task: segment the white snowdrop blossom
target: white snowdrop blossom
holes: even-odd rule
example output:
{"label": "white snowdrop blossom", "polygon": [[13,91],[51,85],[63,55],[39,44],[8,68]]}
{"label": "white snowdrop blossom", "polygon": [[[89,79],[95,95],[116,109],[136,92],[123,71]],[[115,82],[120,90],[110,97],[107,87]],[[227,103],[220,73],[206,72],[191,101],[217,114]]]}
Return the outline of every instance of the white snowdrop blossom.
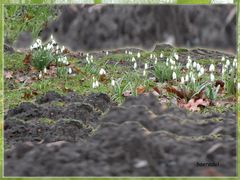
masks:
{"label": "white snowdrop blossom", "polygon": [[227,68],[230,64],[229,58],[226,62],[226,63]]}
{"label": "white snowdrop blossom", "polygon": [[111,84],[114,88],[115,84],[115,80],[111,80]]}
{"label": "white snowdrop blossom", "polygon": [[223,56],[222,55],[221,61],[225,61],[225,57]]}
{"label": "white snowdrop blossom", "polygon": [[89,58],[90,57],[86,56],[86,60],[89,65],[90,63]]}
{"label": "white snowdrop blossom", "polygon": [[157,64],[158,60],[159,59],[155,58],[154,64]]}
{"label": "white snowdrop blossom", "polygon": [[188,55],[187,59],[190,63],[192,61],[190,56]]}
{"label": "white snowdrop blossom", "polygon": [[172,74],[172,78],[174,81],[177,77],[176,73],[174,71]]}
{"label": "white snowdrop blossom", "polygon": [[153,57],[153,54],[150,54],[150,59],[154,58]]}
{"label": "white snowdrop blossom", "polygon": [[90,62],[93,63],[93,55],[91,55],[90,58]]}
{"label": "white snowdrop blossom", "polygon": [[188,82],[189,81],[189,77],[188,73],[185,77],[185,82]]}
{"label": "white snowdrop blossom", "polygon": [[196,68],[197,64],[194,60],[193,64],[193,68]]}
{"label": "white snowdrop blossom", "polygon": [[106,72],[102,67],[99,72],[100,75],[105,75],[106,73]]}
{"label": "white snowdrop blossom", "polygon": [[95,83],[96,87],[99,87],[99,82],[97,80]]}
{"label": "white snowdrop blossom", "polygon": [[191,65],[192,64],[188,62],[186,65],[186,68],[189,69],[190,69]]}
{"label": "white snowdrop blossom", "polygon": [[146,76],[146,70],[144,68],[143,72],[143,76]]}
{"label": "white snowdrop blossom", "polygon": [[166,62],[166,66],[169,66],[169,64],[167,60]]}
{"label": "white snowdrop blossom", "polygon": [[163,58],[163,53],[161,53],[160,56],[160,58]]}
{"label": "white snowdrop blossom", "polygon": [[136,71],[137,66],[137,62],[134,62],[134,65],[133,67]]}
{"label": "white snowdrop blossom", "polygon": [[191,80],[195,85],[195,82],[196,80],[194,76],[193,77],[192,75]]}
{"label": "white snowdrop blossom", "polygon": [[222,75],[224,75],[226,71],[225,67],[223,65],[222,70]]}
{"label": "white snowdrop blossom", "polygon": [[204,67],[201,67],[200,70],[201,75],[205,74],[204,73]]}
{"label": "white snowdrop blossom", "polygon": [[136,60],[133,56],[132,58],[132,62],[135,62]]}
{"label": "white snowdrop blossom", "polygon": [[237,67],[237,60],[238,59],[234,58],[233,63],[233,67]]}
{"label": "white snowdrop blossom", "polygon": [[42,77],[42,71],[40,71],[39,75],[39,79],[43,78]]}
{"label": "white snowdrop blossom", "polygon": [[65,49],[65,47],[63,45],[62,48],[59,50],[62,52],[62,54]]}
{"label": "white snowdrop blossom", "polygon": [[185,81],[184,77],[181,77],[181,84],[184,84],[185,82]]}
{"label": "white snowdrop blossom", "polygon": [[96,85],[95,80],[92,85],[92,88],[96,88]]}
{"label": "white snowdrop blossom", "polygon": [[148,65],[149,64],[145,63],[144,68],[146,71],[148,69]]}
{"label": "white snowdrop blossom", "polygon": [[237,86],[238,90],[240,90],[240,84],[239,82]]}
{"label": "white snowdrop blossom", "polygon": [[172,64],[170,68],[172,71],[174,68],[174,66]]}
{"label": "white snowdrop blossom", "polygon": [[179,59],[179,55],[175,52],[174,55],[174,57],[177,61]]}
{"label": "white snowdrop blossom", "polygon": [[106,55],[110,54],[108,53],[110,52],[106,51]]}
{"label": "white snowdrop blossom", "polygon": [[49,50],[53,49],[53,45],[51,44],[47,44],[47,49]]}
{"label": "white snowdrop blossom", "polygon": [[128,54],[128,52],[129,51],[125,50],[125,54]]}
{"label": "white snowdrop blossom", "polygon": [[214,74],[212,72],[210,75],[210,80],[213,82],[215,79]]}
{"label": "white snowdrop blossom", "polygon": [[210,73],[211,72],[214,72],[215,71],[215,67],[212,63],[209,68]]}
{"label": "white snowdrop blossom", "polygon": [[45,75],[47,72],[47,68],[45,67],[43,71]]}
{"label": "white snowdrop blossom", "polygon": [[140,52],[138,52],[137,55],[138,58],[142,57],[141,56]]}
{"label": "white snowdrop blossom", "polygon": [[201,70],[201,66],[198,62],[196,66],[198,67],[196,67],[197,71],[200,71]]}
{"label": "white snowdrop blossom", "polygon": [[68,71],[69,74],[72,74],[72,68],[69,68]]}

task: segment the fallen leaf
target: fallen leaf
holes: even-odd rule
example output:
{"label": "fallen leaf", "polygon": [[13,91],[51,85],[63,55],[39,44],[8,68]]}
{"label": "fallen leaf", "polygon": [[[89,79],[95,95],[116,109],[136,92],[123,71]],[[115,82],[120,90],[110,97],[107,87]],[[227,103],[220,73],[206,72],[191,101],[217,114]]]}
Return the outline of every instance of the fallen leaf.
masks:
{"label": "fallen leaf", "polygon": [[145,87],[144,86],[140,86],[136,88],[137,94],[143,94],[145,91]]}
{"label": "fallen leaf", "polygon": [[191,111],[200,111],[200,107],[202,106],[204,107],[209,105],[210,104],[209,101],[207,101],[202,99],[194,100],[196,99],[193,99],[189,100],[187,104],[184,105],[185,108],[190,110]]}
{"label": "fallen leaf", "polygon": [[159,94],[161,94],[161,92],[159,88],[155,86],[154,88],[153,86],[153,90],[157,92]]}
{"label": "fallen leaf", "polygon": [[127,97],[131,96],[132,94],[133,93],[129,90],[128,90],[124,92],[123,92],[122,96]]}
{"label": "fallen leaf", "polygon": [[28,65],[31,64],[32,56],[32,54],[30,53],[26,55],[23,61],[23,63]]}
{"label": "fallen leaf", "polygon": [[107,83],[108,79],[106,75],[107,74],[103,74],[99,76],[99,81],[102,83]]}
{"label": "fallen leaf", "polygon": [[4,76],[6,79],[10,79],[13,78],[13,71],[4,71]]}
{"label": "fallen leaf", "polygon": [[180,91],[173,87],[166,87],[167,92],[170,93],[177,95],[180,99],[186,98],[185,97],[185,96],[182,91]]}
{"label": "fallen leaf", "polygon": [[215,84],[215,88],[216,87],[220,85],[220,88],[218,92],[221,94],[224,92],[224,88],[225,84],[222,80],[216,80]]}

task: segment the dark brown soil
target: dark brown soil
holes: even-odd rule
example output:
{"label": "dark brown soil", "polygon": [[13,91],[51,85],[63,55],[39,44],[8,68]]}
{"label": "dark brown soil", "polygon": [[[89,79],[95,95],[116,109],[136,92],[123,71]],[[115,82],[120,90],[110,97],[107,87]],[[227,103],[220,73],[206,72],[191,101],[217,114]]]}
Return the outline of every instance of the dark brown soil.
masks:
{"label": "dark brown soil", "polygon": [[[4,170],[5,176],[206,176],[213,175],[232,176],[236,175],[236,114],[230,112],[222,114],[206,114],[190,113],[176,107],[167,108],[159,103],[155,97],[151,96],[128,97],[121,106],[116,106],[106,94],[93,94],[85,97],[72,93],[66,96],[62,96],[54,92],[50,92],[33,103],[23,103],[8,112],[5,117],[4,131],[5,139],[5,159]],[[196,163],[220,163],[215,167],[199,167]],[[48,123],[42,121],[48,119]]]}

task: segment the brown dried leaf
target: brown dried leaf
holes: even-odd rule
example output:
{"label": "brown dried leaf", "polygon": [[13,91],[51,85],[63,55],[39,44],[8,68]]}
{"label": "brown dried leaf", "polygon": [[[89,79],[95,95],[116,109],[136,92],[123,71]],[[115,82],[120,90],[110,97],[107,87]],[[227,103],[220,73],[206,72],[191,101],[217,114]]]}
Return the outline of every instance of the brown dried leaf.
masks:
{"label": "brown dried leaf", "polygon": [[4,76],[6,79],[10,79],[13,78],[13,71],[4,71]]}
{"label": "brown dried leaf", "polygon": [[136,88],[137,94],[143,94],[145,91],[145,87],[144,86],[140,86]]}
{"label": "brown dried leaf", "polygon": [[28,65],[31,64],[32,56],[32,54],[30,53],[26,55],[23,61],[23,63]]}

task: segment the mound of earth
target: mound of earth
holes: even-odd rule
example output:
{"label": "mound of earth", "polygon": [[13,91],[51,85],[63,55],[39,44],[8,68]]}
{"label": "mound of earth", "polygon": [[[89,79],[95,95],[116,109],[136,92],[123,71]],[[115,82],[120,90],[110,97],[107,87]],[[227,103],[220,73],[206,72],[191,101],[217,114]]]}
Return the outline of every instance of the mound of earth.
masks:
{"label": "mound of earth", "polygon": [[106,94],[93,94],[85,97],[72,93],[65,97],[53,92],[49,92],[34,103],[23,103],[16,108],[9,111],[5,117],[5,146],[10,145],[9,149],[5,151],[5,176],[212,176],[236,176],[236,114],[230,112],[223,114],[205,114],[191,113],[176,107],[168,107],[161,105],[155,97],[150,95],[146,96],[128,97],[122,105],[116,106]]}

